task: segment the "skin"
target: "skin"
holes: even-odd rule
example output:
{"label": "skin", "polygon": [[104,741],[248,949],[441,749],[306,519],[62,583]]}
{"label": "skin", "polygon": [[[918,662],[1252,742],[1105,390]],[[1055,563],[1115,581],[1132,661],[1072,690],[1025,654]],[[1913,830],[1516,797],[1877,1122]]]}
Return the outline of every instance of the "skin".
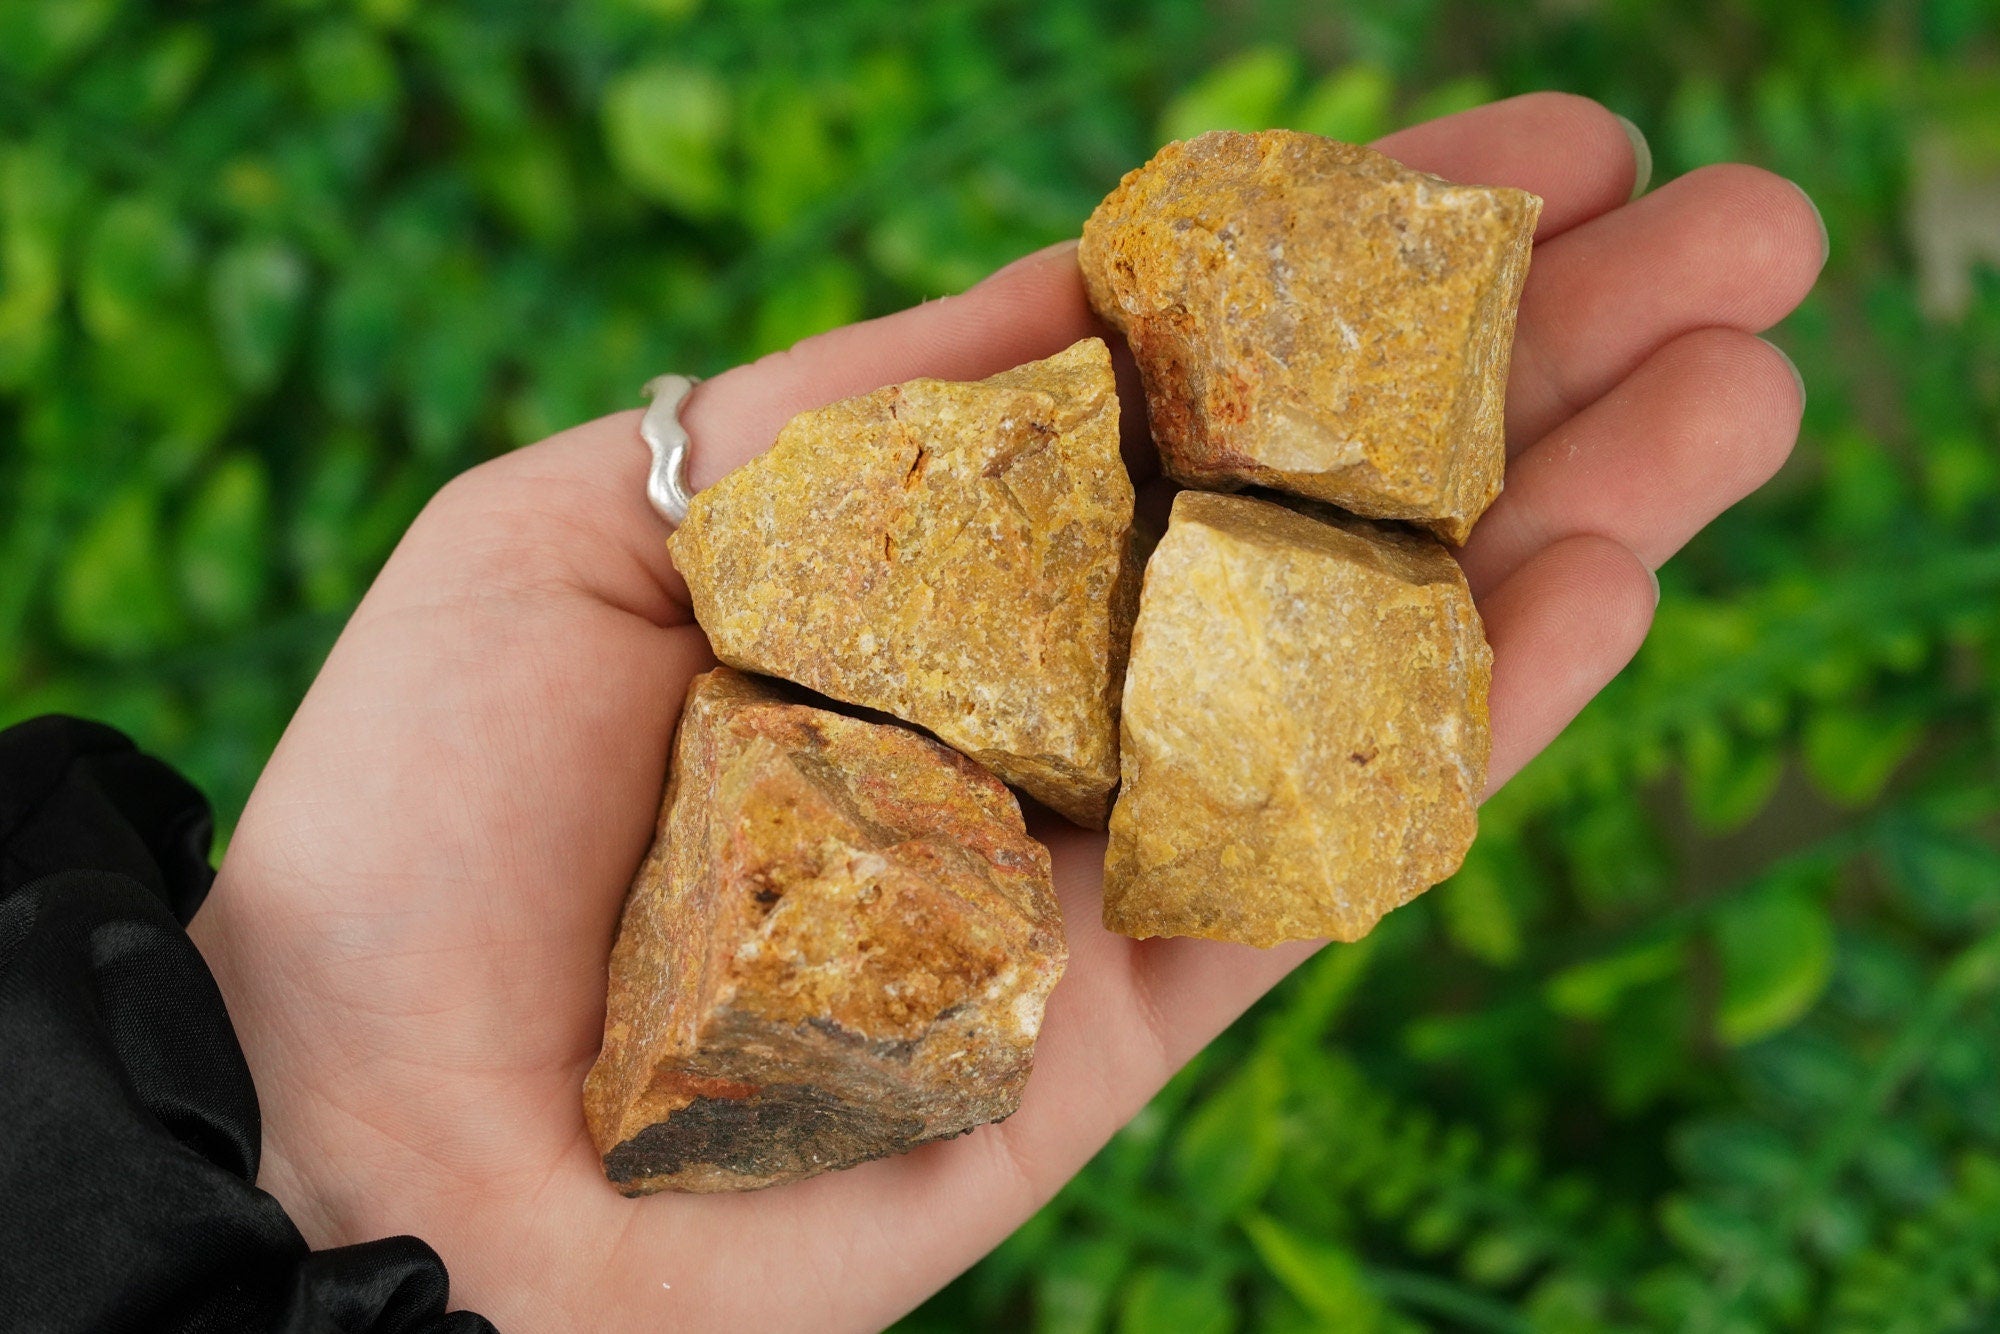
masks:
{"label": "skin", "polygon": [[[476,468],[446,486],[415,522],[346,628],[258,783],[194,934],[222,986],[262,1097],[265,1151],[261,1176],[316,1248],[414,1232],[445,1257],[456,1302],[517,1329],[867,1329],[892,1321],[978,1258],[1052,1195],[1199,1048],[1312,951],[1185,940],[1131,942],[1097,925],[1102,838],[1037,814],[1031,827],[1051,848],[1073,956],[1052,1000],[1022,1110],[1007,1122],[903,1156],[763,1193],[626,1200],[607,1186],[581,1118],[579,1088],[600,1041],[607,959],[622,895],[650,839],[683,685],[712,663],[642,489],[646,463],[633,411],[590,423]],[[1508,486],[1462,554],[1494,648],[1492,787],[1505,783],[1631,658],[1649,626],[1657,595],[1650,570],[1778,469],[1794,444],[1803,394],[1787,359],[1756,336],[1802,300],[1827,256],[1823,224],[1797,187],[1751,166],[1708,166],[1636,199],[1632,145],[1610,112],[1582,98],[1536,93],[1408,129],[1379,145],[1398,159],[1456,180],[1520,186],[1546,198],[1509,384]],[[703,383],[685,408],[697,489],[764,448],[793,413],[910,377],[979,378],[1103,331],[1089,315],[1070,244],[1029,255],[964,294],[824,335]],[[1143,469],[1143,413],[1127,413],[1130,442]],[[1121,398],[1139,402],[1127,365]]]}

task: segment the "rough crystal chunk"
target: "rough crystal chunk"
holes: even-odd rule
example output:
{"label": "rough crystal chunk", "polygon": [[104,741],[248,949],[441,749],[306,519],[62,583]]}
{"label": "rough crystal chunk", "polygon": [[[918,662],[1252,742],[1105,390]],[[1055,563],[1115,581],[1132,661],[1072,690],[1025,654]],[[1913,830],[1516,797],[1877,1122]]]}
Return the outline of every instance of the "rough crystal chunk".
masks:
{"label": "rough crystal chunk", "polygon": [[1504,459],[1503,408],[1516,313],[1542,200],[1521,190],[1459,185],[1402,166],[1373,150],[1287,130],[1253,134],[1214,132],[1167,146],[1102,201],[1084,227],[1080,258],[1094,308],[1128,338],[1145,384],[1151,426],[1169,475],[1193,487],[1230,490],[1253,484],[1325,500],[1362,515],[1417,521],[1457,544],[1500,491]]}
{"label": "rough crystal chunk", "polygon": [[1105,926],[1131,936],[1193,935],[1265,945],[1324,936],[1350,941],[1367,933],[1382,915],[1455,871],[1472,839],[1489,756],[1487,701],[1491,659],[1464,577],[1444,547],[1429,537],[1348,518],[1327,522],[1261,499],[1188,491],[1177,496],[1168,530],[1147,568],[1123,702],[1123,786],[1110,821],[1104,904]]}
{"label": "rough crystal chunk", "polygon": [[1108,351],[1090,338],[1057,355],[971,384],[917,379],[799,415],[785,427],[772,450],[698,494],[670,546],[716,654],[724,663],[796,681],[833,698],[883,711],[918,725],[1074,821],[1102,828],[1117,777],[1116,713],[1139,575],[1132,549],[1133,491],[1118,449],[1118,407]]}
{"label": "rough crystal chunk", "polygon": [[961,1133],[1014,1112],[1027,1078],[1045,1001],[1067,959],[1046,850],[1026,835],[1017,801],[1000,782],[948,748],[899,725],[857,720],[797,701],[790,689],[722,668],[694,680],[680,726],[657,838],[632,887],[613,952],[603,1048],[585,1084],[585,1116],[610,1178],[622,1192],[744,1190],[792,1181]]}

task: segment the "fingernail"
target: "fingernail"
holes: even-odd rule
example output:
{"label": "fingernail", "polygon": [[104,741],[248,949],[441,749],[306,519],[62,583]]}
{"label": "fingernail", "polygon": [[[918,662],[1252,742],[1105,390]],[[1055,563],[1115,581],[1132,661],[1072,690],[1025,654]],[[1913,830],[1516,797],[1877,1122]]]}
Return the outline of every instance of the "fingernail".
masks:
{"label": "fingernail", "polygon": [[1617,118],[1629,141],[1634,159],[1634,175],[1628,202],[1639,197],[1649,187],[1653,164],[1652,154],[1646,137],[1636,124],[1628,118],[1618,114]]}
{"label": "fingernail", "polygon": [[1806,385],[1801,372],[1795,362],[1783,349],[1766,337],[1759,339],[1780,356],[1791,373],[1797,388],[1799,405],[1802,411],[1808,397]]}
{"label": "fingernail", "polygon": [[1797,190],[1812,210],[1822,235],[1822,251],[1821,264],[1824,265],[1830,256],[1830,237],[1823,214],[1811,195],[1795,181],[1791,181],[1793,188]]}
{"label": "fingernail", "polygon": [[1652,583],[1655,597],[1655,604],[1656,610],[1661,600],[1661,586],[1657,570],[1648,569],[1647,573]]}

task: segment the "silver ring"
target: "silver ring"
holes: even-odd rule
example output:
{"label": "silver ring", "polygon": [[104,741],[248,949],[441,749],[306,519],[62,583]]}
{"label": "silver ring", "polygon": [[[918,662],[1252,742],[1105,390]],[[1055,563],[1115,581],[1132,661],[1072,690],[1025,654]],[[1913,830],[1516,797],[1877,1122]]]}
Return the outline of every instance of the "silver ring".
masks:
{"label": "silver ring", "polygon": [[686,477],[689,437],[679,418],[681,406],[699,379],[677,374],[658,375],[644,386],[643,392],[652,400],[640,424],[640,434],[652,453],[652,464],[647,483],[647,499],[663,518],[677,526],[685,521],[691,499]]}

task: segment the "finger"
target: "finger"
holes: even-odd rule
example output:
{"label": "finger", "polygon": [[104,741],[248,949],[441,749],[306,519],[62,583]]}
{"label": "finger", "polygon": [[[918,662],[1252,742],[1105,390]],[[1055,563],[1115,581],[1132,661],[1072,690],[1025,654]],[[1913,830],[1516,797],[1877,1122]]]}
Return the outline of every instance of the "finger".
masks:
{"label": "finger", "polygon": [[413,595],[435,598],[443,591],[469,592],[487,598],[498,588],[576,590],[663,627],[689,624],[685,586],[667,556],[668,527],[645,499],[650,457],[638,431],[641,412],[634,410],[599,418],[482,464],[452,480],[426,508],[403,541],[413,558],[421,552],[428,584],[409,588]]}
{"label": "finger", "polygon": [[1760,333],[1790,312],[1808,293],[1827,256],[1826,233],[1812,202],[1795,184],[1761,169],[1734,164],[1703,168],[1536,248],[1519,314],[1506,403],[1507,435],[1515,449],[1526,446],[1611,389],[1659,347],[1683,333],[1712,325]]}
{"label": "finger", "polygon": [[1749,334],[1727,329],[1707,329],[1683,335],[1659,350],[1615,388],[1517,457],[1508,468],[1506,489],[1480,521],[1460,557],[1476,595],[1498,586],[1550,542],[1575,534],[1596,533],[1623,544],[1651,568],[1657,568],[1712,519],[1765,482],[1784,464],[1796,439],[1803,402],[1803,387],[1792,364],[1775,346]]}
{"label": "finger", "polygon": [[1537,241],[1546,240],[1626,203],[1638,182],[1636,144],[1623,121],[1594,100],[1566,93],[1540,92],[1514,97],[1404,129],[1379,140],[1374,146],[1404,164],[1461,183],[1523,188],[1543,198],[1544,208],[1537,227]]}
{"label": "finger", "polygon": [[1486,795],[1491,796],[1546,746],[1635,655],[1652,623],[1659,586],[1645,565],[1623,545],[1597,535],[1576,535],[1551,544],[1495,589],[1480,605],[1495,662],[1489,704],[1493,721],[1493,746]]}

